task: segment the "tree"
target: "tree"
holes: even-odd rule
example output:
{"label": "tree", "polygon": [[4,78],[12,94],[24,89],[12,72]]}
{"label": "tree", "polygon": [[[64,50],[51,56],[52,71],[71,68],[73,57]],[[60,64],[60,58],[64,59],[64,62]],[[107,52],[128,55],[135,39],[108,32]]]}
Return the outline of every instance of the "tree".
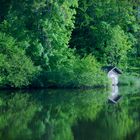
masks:
{"label": "tree", "polygon": [[31,82],[33,78],[37,73],[38,71],[36,67],[33,64],[31,60],[31,59],[26,56],[24,51],[18,47],[13,37],[7,35],[3,33],[0,33],[0,70],[0,86],[4,87],[7,86],[19,88],[24,86],[28,86]]}
{"label": "tree", "polygon": [[53,1],[47,0],[36,1],[28,0],[30,1],[15,0],[11,0],[10,7],[11,7],[8,11],[5,19],[2,23],[0,28],[2,31],[12,35],[16,39],[19,44],[19,46],[25,50],[27,55],[31,58],[35,65],[43,67],[45,69],[49,69],[54,63],[58,63],[62,61],[61,57],[59,59],[59,54],[56,60],[52,62],[50,59],[56,58],[56,52],[59,52],[61,56],[61,53],[65,50],[66,52],[68,49],[68,44],[71,34],[71,32],[74,26],[74,21],[75,7],[77,7],[77,0],[71,1],[63,0],[65,1],[59,0],[51,0]]}
{"label": "tree", "polygon": [[[103,64],[112,64],[122,64],[121,59],[127,58],[127,54],[128,47],[129,49],[132,44],[134,48],[137,42],[136,35],[139,29],[139,23],[137,20],[137,10],[138,9],[134,8],[136,4],[131,1],[124,0],[126,1],[118,0],[120,1],[112,0],[103,0],[105,1],[93,0],[90,1],[86,0],[83,0],[79,1],[79,7],[77,8],[76,23],[75,22],[76,27],[73,32],[72,34],[72,38],[70,44],[71,48],[76,48],[77,51],[82,57],[87,54],[92,53],[97,59],[97,60]],[[117,58],[115,55],[111,56],[113,52],[118,54]],[[113,58],[112,62],[109,61],[108,58],[111,60]],[[126,64],[127,63],[127,59],[124,63]],[[121,52],[116,50],[120,50],[121,47]],[[112,53],[110,53],[110,50],[112,50]],[[106,46],[111,45],[108,47]]]}

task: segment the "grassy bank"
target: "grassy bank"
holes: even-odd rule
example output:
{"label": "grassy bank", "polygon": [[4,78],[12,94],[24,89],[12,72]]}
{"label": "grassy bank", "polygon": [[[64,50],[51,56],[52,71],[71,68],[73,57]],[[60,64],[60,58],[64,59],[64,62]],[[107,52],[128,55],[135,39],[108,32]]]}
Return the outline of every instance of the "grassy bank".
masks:
{"label": "grassy bank", "polygon": [[119,85],[125,85],[132,86],[130,85],[140,86],[140,75],[132,74],[126,73],[128,74],[122,74],[124,75],[120,76],[119,81]]}

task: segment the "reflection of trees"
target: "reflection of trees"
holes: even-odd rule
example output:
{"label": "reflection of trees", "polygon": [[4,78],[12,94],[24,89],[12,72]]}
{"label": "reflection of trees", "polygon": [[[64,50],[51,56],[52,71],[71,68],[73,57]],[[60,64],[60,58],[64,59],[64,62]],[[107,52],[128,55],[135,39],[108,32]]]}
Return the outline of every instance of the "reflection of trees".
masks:
{"label": "reflection of trees", "polygon": [[[86,119],[94,120],[99,111],[102,109],[103,105],[106,100],[106,94],[104,94],[103,95],[103,91],[99,91],[102,92],[102,93],[98,93],[94,91],[91,90],[87,91],[73,91],[67,92],[69,91],[59,90],[61,91],[56,91],[56,94],[54,91],[50,91],[49,94],[50,94],[49,97],[44,97],[42,101],[43,102],[45,102],[44,109],[44,111],[42,111],[47,113],[45,114],[43,114],[45,119],[51,127],[48,127],[52,129],[46,131],[51,131],[51,137],[50,135],[48,136],[54,139],[52,140],[71,140],[73,139],[73,135],[71,129],[71,128],[75,123],[76,125],[77,120]],[[46,117],[46,116],[51,116],[47,118]],[[43,92],[42,95],[43,97]],[[49,111],[48,109],[49,107]]]}
{"label": "reflection of trees", "polygon": [[93,122],[94,121],[79,121],[79,122],[75,127],[74,129],[75,135],[76,140],[84,140],[84,138],[87,140],[97,139],[98,140],[119,140],[124,139],[131,140],[135,138],[136,140],[140,139],[140,133],[137,132],[140,130],[140,124],[139,122],[140,114],[138,113],[140,109],[140,99],[139,94],[138,96],[139,90],[136,88],[129,87],[132,89],[130,90],[129,91],[128,87],[122,88],[121,88],[120,91],[123,97],[123,99],[118,103],[120,104],[112,105],[106,104],[103,109],[100,113],[99,117]]}
{"label": "reflection of trees", "polygon": [[105,94],[106,91],[85,90],[81,91],[75,90],[50,90],[48,91],[33,91],[29,93],[22,93],[0,94],[0,139],[9,140],[29,140],[74,140],[72,139],[79,140],[92,140],[93,138],[98,140],[107,140],[132,139],[132,138],[129,134],[134,134],[136,140],[140,138],[140,134],[138,132],[140,129],[140,125],[139,120],[140,116],[139,112],[140,106],[139,102],[140,98],[135,94],[131,95],[126,93],[122,100],[116,105],[106,104],[108,94]]}
{"label": "reflection of trees", "polygon": [[138,94],[139,93],[140,95],[140,85],[139,87],[135,86],[121,86],[123,87],[119,87],[119,90],[122,95],[129,95],[130,93],[130,97],[132,95]]}
{"label": "reflection of trees", "polygon": [[105,126],[104,131],[105,133],[104,138],[106,135],[106,139],[111,140],[113,139],[114,140],[124,139],[129,132],[130,132],[131,128],[133,125],[133,121],[131,117],[129,116],[128,112],[128,108],[124,108],[124,107],[120,105],[116,106],[115,107],[111,105],[111,106],[109,105],[107,109],[105,111],[105,119],[103,120],[104,128]]}
{"label": "reflection of trees", "polygon": [[131,117],[131,118],[133,121],[133,127],[131,127],[131,133],[127,135],[126,139],[129,140],[133,140],[131,139],[138,140],[140,139],[140,132],[139,134],[140,130],[140,95],[139,97],[140,90],[138,90],[138,88],[133,87],[133,88],[131,87],[126,89],[128,90],[128,91],[124,97],[124,99],[121,104],[123,106],[126,108],[128,108],[128,112]]}
{"label": "reflection of trees", "polygon": [[28,123],[30,122],[37,111],[37,105],[36,105],[32,102],[30,102],[29,97],[30,96],[26,94],[22,94],[18,93],[19,94],[12,94],[8,96],[4,96],[4,95],[0,97],[0,139],[9,140],[13,140],[18,139],[23,140],[21,139],[26,139],[27,137],[31,137],[32,133],[32,132],[28,127]]}
{"label": "reflection of trees", "polygon": [[[132,128],[133,123],[132,119],[129,117],[128,112],[129,111],[125,110],[119,106],[106,105],[106,106],[103,111],[102,111],[100,115],[96,120],[95,122],[88,121],[84,122],[79,122],[80,126],[76,126],[75,130],[79,132],[75,133],[75,137],[77,137],[77,140],[81,139],[82,140],[82,137],[85,137],[86,133],[87,135],[88,133],[87,140],[97,139],[98,140],[120,140],[124,138],[130,130],[131,126]],[[86,128],[86,130],[83,130],[84,129],[82,128]],[[83,129],[82,130],[78,130],[81,129]],[[77,135],[78,133],[78,137]],[[83,132],[85,133],[82,133]]]}
{"label": "reflection of trees", "polygon": [[62,90],[58,91],[54,91],[52,90],[47,93],[44,91],[37,93],[37,91],[32,94],[25,94],[15,93],[8,95],[2,95],[1,93],[0,100],[0,139],[6,139],[10,140],[14,139],[14,140],[18,139],[22,140],[23,139],[32,139],[37,140],[41,139],[41,140],[45,139],[52,140],[72,140],[73,136],[71,128],[78,120],[85,119],[95,120],[96,116],[101,109],[106,99],[106,94],[102,93],[98,93],[92,90],[86,91],[67,91]]}

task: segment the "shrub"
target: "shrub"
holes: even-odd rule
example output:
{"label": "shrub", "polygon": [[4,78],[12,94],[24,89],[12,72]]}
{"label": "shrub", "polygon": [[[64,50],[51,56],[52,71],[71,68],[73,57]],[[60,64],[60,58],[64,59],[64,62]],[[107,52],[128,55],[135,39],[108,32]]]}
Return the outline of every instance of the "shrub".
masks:
{"label": "shrub", "polygon": [[5,35],[4,33],[0,33],[0,69],[0,86],[7,86],[19,88],[25,86],[29,85],[33,77],[35,76],[37,68],[36,70],[36,68],[33,64],[31,60],[27,57],[22,49],[18,48],[14,39],[13,38],[13,37]]}
{"label": "shrub", "polygon": [[67,87],[80,88],[100,86],[104,86],[108,85],[108,81],[107,77],[104,72],[101,71],[101,67],[100,66],[97,62],[93,56],[89,55],[81,59],[78,57],[74,57],[70,59],[67,59],[67,63],[65,63],[65,65],[60,64],[59,68],[57,67],[51,71],[43,72],[37,80],[39,82],[33,82],[37,85],[39,85],[39,84],[44,87],[52,86],[57,87]]}
{"label": "shrub", "polygon": [[80,60],[79,60],[75,63],[74,68],[75,81],[76,81],[75,85],[79,87],[80,86],[85,86],[89,87],[90,85],[90,87],[95,86],[105,86],[108,82],[106,75],[101,70],[101,68],[99,64],[96,60],[92,55],[89,55],[85,57]]}
{"label": "shrub", "polygon": [[130,85],[128,86],[132,85],[136,86],[140,86],[140,77],[137,77],[131,74],[127,73],[128,74],[124,74],[120,76],[119,80],[119,84],[122,85]]}

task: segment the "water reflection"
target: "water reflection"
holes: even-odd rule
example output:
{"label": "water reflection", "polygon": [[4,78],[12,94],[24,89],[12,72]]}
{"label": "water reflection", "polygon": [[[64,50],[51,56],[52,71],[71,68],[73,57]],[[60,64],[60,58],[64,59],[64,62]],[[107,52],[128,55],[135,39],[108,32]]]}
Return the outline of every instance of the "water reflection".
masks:
{"label": "water reflection", "polygon": [[[98,116],[95,121],[88,120],[88,121],[83,120],[78,122],[73,129],[74,129],[74,134],[75,140],[130,140],[134,139],[135,140],[139,140],[140,138],[140,133],[139,135],[140,127],[140,90],[137,89],[139,88],[129,87],[123,87],[121,88],[120,89],[121,93],[119,93],[123,95],[123,100],[122,100],[117,104],[115,104],[115,106],[111,104],[107,104],[105,105],[103,110],[101,110]],[[132,88],[131,89],[131,90],[128,89]]]}
{"label": "water reflection", "polygon": [[118,85],[112,85],[111,87],[111,91],[109,95],[108,99],[110,103],[116,103],[120,100],[121,96],[119,93]]}
{"label": "water reflection", "polygon": [[[107,103],[108,95],[106,91],[102,90],[59,90],[39,91],[41,90],[16,92],[9,93],[9,91],[1,91],[0,96],[0,139],[9,140],[47,140],[98,140],[115,140],[132,139],[132,135],[136,134],[135,135],[135,139],[138,139],[140,136],[138,132],[140,129],[140,125],[139,121],[140,115],[139,111],[140,107],[140,98],[137,90],[133,89],[133,94],[125,93],[124,95],[124,99],[117,104],[115,106]],[[121,92],[125,89],[120,89]]]}

